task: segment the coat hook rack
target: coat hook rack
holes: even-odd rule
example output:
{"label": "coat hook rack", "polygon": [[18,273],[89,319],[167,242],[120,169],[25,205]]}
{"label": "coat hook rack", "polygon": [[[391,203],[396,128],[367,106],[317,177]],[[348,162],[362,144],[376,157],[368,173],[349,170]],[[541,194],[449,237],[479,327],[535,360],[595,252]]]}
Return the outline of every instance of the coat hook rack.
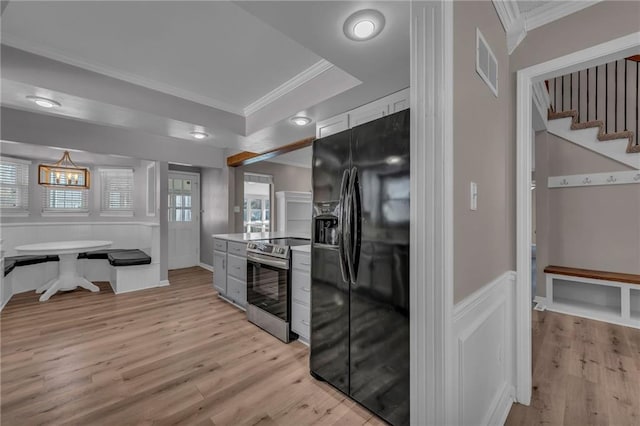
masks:
{"label": "coat hook rack", "polygon": [[567,187],[594,186],[602,186],[628,184],[640,184],[640,173],[637,171],[621,171],[623,172],[605,173],[600,173],[577,175],[548,177],[548,188]]}

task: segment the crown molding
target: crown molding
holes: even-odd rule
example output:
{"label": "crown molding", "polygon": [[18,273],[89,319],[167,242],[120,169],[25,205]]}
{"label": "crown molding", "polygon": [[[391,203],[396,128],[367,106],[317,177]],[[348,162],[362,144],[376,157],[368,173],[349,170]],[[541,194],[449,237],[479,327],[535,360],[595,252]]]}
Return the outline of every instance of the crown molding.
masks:
{"label": "crown molding", "polygon": [[507,42],[508,52],[510,55],[524,39],[527,33],[524,18],[520,12],[516,1],[502,0],[493,0],[494,6],[507,35]]}
{"label": "crown molding", "polygon": [[528,12],[524,13],[525,29],[529,31],[584,9],[598,3],[603,0],[596,0],[594,1],[578,1],[556,2],[547,3]]}
{"label": "crown molding", "polygon": [[302,85],[310,81],[326,71],[334,67],[334,65],[324,59],[322,59],[313,65],[292,78],[255,101],[250,104],[243,109],[243,115],[246,117],[265,107],[271,103],[291,92]]}
{"label": "crown molding", "polygon": [[33,43],[8,35],[3,34],[2,39],[2,44],[37,55],[100,74],[153,90],[174,96],[234,114],[244,116],[244,111],[240,108],[225,102],[221,101],[186,90],[175,87],[171,85],[142,77],[138,75],[120,71],[102,64],[94,64],[81,60],[70,57],[54,49],[40,47]]}

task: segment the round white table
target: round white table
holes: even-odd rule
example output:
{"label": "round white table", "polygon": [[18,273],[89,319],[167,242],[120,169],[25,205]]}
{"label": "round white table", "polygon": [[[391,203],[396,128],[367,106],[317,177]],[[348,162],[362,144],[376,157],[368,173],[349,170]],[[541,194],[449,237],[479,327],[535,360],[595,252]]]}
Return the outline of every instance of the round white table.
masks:
{"label": "round white table", "polygon": [[58,291],[68,291],[80,287],[87,289],[93,292],[98,292],[100,288],[78,274],[77,265],[77,260],[78,254],[83,252],[107,248],[112,245],[112,241],[83,240],[81,241],[68,241],[41,243],[18,246],[15,249],[18,253],[26,255],[58,255],[60,260],[58,277],[51,280],[41,287],[36,290],[37,294],[43,293],[39,300],[42,302],[46,301],[54,294]]}

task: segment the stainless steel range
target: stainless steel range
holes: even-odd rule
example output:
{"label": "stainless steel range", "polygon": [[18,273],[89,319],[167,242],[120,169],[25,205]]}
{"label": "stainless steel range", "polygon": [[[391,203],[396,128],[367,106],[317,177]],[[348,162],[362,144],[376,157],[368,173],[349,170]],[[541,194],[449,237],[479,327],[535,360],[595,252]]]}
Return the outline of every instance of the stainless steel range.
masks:
{"label": "stainless steel range", "polygon": [[287,343],[298,337],[290,329],[291,293],[291,246],[306,245],[310,244],[310,240],[298,238],[279,238],[275,239],[255,241],[247,243],[247,314],[248,320],[262,328],[279,339]]}

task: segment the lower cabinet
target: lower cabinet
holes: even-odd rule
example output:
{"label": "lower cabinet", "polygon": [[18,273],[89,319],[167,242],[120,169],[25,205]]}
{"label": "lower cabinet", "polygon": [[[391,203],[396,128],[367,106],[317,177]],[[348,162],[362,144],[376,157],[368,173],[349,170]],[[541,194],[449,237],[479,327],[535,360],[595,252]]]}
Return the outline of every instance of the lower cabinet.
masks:
{"label": "lower cabinet", "polygon": [[214,288],[226,299],[243,308],[246,307],[246,243],[226,241],[218,239],[214,239]]}
{"label": "lower cabinet", "polygon": [[227,272],[226,263],[227,253],[216,250],[215,252],[214,250],[213,269],[214,267],[213,285],[216,290],[222,294],[226,294],[227,290]]}
{"label": "lower cabinet", "polygon": [[292,268],[292,300],[291,323],[291,329],[300,336],[300,339],[308,343],[310,336],[310,288],[311,284],[310,273],[310,254],[305,252],[297,251],[293,251]]}

